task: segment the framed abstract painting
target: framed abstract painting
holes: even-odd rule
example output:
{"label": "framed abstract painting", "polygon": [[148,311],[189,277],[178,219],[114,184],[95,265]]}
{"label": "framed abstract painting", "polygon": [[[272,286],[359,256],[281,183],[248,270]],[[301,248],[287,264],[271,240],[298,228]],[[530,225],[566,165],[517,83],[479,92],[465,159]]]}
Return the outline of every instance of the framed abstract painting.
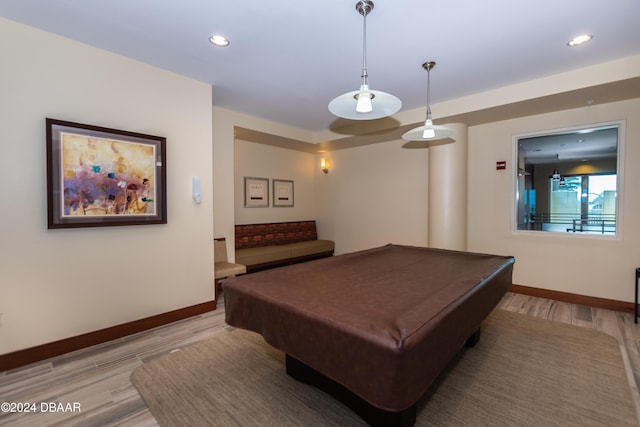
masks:
{"label": "framed abstract painting", "polygon": [[48,229],[64,228],[167,224],[166,175],[166,138],[114,129],[46,118],[47,158],[47,185]]}

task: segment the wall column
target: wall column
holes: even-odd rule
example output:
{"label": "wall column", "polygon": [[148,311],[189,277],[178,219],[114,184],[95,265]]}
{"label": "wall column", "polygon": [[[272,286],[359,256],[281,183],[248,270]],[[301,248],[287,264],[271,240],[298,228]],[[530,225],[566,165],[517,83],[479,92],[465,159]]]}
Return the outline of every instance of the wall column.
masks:
{"label": "wall column", "polygon": [[456,142],[438,145],[438,140],[429,148],[428,165],[428,247],[457,250],[466,250],[467,238],[467,128],[465,124],[456,123],[445,125],[455,131],[453,138]]}

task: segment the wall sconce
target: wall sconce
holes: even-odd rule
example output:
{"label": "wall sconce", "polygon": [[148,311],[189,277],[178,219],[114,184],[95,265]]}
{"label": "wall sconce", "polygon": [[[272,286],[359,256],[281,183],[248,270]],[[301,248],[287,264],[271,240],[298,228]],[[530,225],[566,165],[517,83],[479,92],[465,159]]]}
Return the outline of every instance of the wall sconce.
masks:
{"label": "wall sconce", "polygon": [[328,160],[324,158],[321,158],[320,165],[321,163],[321,169],[326,175],[329,171],[329,167],[330,165]]}

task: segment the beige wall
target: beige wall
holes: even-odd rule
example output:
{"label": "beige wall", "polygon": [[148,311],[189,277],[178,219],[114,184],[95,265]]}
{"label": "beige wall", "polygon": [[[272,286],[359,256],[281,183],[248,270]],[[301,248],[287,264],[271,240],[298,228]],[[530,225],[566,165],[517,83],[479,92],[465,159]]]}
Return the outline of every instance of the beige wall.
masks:
{"label": "beige wall", "polygon": [[[235,149],[247,159],[257,153],[280,165],[263,173],[301,182],[313,197],[302,197],[296,186],[296,215],[316,217],[320,236],[335,240],[337,254],[389,243],[425,245],[427,241],[427,180],[428,150],[402,150],[400,140],[323,154],[332,161],[331,173],[324,175],[318,168],[320,156],[258,148],[249,143],[234,144],[234,125],[305,141],[326,140],[325,136],[212,107],[210,86],[41,31],[0,19],[2,74],[0,82],[0,128],[4,133],[0,146],[0,191],[3,196],[0,226],[0,354],[108,327],[210,300],[212,296],[212,235],[232,236],[235,220],[254,222],[258,213],[237,211],[236,178],[251,171],[235,169]],[[627,301],[633,300],[633,271],[640,257],[639,193],[635,185],[640,179],[631,159],[640,159],[640,100],[627,101],[469,128],[468,250],[516,255],[515,282],[524,285]],[[626,119],[626,142],[621,239],[609,239],[513,233],[511,222],[514,178],[510,171],[495,171],[495,160],[506,160],[513,166],[512,135],[609,121]],[[45,116],[167,137],[168,225],[61,230],[46,229]],[[534,97],[637,75],[637,58],[580,70],[506,88],[433,106],[434,113],[450,115],[484,107],[487,100],[514,101],[515,94]],[[200,175],[203,187],[203,203],[197,206],[191,199],[191,176]],[[397,115],[403,123],[424,117],[422,108]],[[274,220],[295,219],[285,210],[268,209]]]}
{"label": "beige wall", "polygon": [[[11,352],[208,301],[213,300],[213,236],[211,87],[207,85],[94,48],[0,18],[0,56],[2,63],[0,86],[0,128],[3,136],[0,142],[0,211],[0,354]],[[45,123],[47,117],[167,137],[167,178],[168,224],[162,225],[47,230]],[[191,177],[198,174],[202,179],[203,199],[199,206],[191,200]]]}
{"label": "beige wall", "polygon": [[[227,247],[230,260],[235,260],[234,226],[238,220],[244,223],[250,223],[307,219],[314,219],[313,197],[312,158],[310,154],[266,146],[239,140],[237,146],[234,135],[234,127],[242,127],[302,141],[312,141],[313,134],[305,131],[218,107],[213,107],[213,177],[214,199],[214,228],[216,236],[227,238]],[[244,176],[255,176],[269,178],[294,179],[296,188],[295,203],[298,207],[290,208],[259,208],[245,209],[236,207],[243,206],[243,189],[242,184]],[[241,166],[236,170],[236,150],[240,150],[238,156],[252,163],[248,166]],[[302,194],[303,190],[310,190],[310,194]],[[301,219],[298,214],[310,217]]]}
{"label": "beige wall", "polygon": [[[214,108],[214,179],[215,201],[215,234],[233,236],[233,224],[312,219],[317,221],[319,237],[335,240],[337,254],[389,243],[427,245],[427,150],[400,148],[405,141],[396,141],[336,151],[324,154],[311,154],[238,140],[234,144],[232,126],[240,126],[299,140],[311,140],[312,135],[300,131],[219,108]],[[290,179],[295,181],[295,208],[243,208],[243,176]],[[320,169],[320,160],[323,156],[331,161],[331,171],[326,175]],[[235,172],[229,169],[230,162],[235,162]],[[234,188],[227,184],[233,176]],[[232,242],[228,243],[231,255],[233,252]]]}
{"label": "beige wall", "polygon": [[[634,269],[640,266],[640,224],[637,219],[640,208],[640,171],[634,164],[640,156],[640,99],[625,101],[494,123],[469,128],[469,161],[468,250],[475,251],[515,255],[514,282],[522,285],[624,301],[632,301],[634,293]],[[514,232],[512,223],[515,177],[513,135],[610,122],[626,120],[626,132],[622,146],[623,185],[619,188],[621,231],[620,239],[593,236],[527,232]],[[495,162],[499,160],[508,160],[507,171],[495,171]]]}
{"label": "beige wall", "polygon": [[[514,211],[515,159],[513,136],[614,121],[626,119],[626,143],[621,152],[623,163],[629,165],[629,159],[638,158],[640,147],[632,142],[638,139],[640,103],[638,99],[470,127],[468,131],[468,173],[467,250],[512,255],[517,257],[514,282],[521,285],[624,301],[633,301],[633,271],[640,257],[640,226],[635,219],[640,207],[640,195],[633,184],[640,178],[631,163],[624,171],[624,179],[627,184],[620,188],[623,204],[621,209],[622,235],[617,239],[594,236],[574,236],[513,232],[512,217]],[[388,243],[427,245],[428,205],[428,149],[402,149],[403,140],[383,143],[313,155],[315,160],[309,164],[306,154],[300,154],[304,164],[313,169],[315,193],[315,215],[320,236],[336,241],[336,254],[344,253]],[[275,159],[289,151],[270,147],[262,149],[256,144],[240,142],[235,149],[242,149],[244,157],[264,156],[284,168],[287,163]],[[319,169],[320,157],[329,158],[332,170],[326,176]],[[508,166],[507,171],[495,171],[495,162],[506,159]],[[254,120],[252,129],[269,132],[269,128]],[[278,129],[280,136],[293,137],[285,131]],[[242,174],[235,174],[236,187],[241,180]],[[236,190],[235,199],[241,194]]]}
{"label": "beige wall", "polygon": [[[427,228],[427,150],[402,149],[403,142],[396,141],[336,151],[324,154],[312,154],[243,141],[235,140],[235,223],[239,224],[316,219],[319,237],[334,240],[337,254],[393,243],[426,246]],[[244,208],[244,176],[290,179],[295,181],[295,208]],[[322,157],[329,159],[331,166],[330,173],[324,174],[320,169],[320,161]]]}
{"label": "beige wall", "polygon": [[404,140],[383,143],[336,151],[316,156],[316,164],[319,165],[321,157],[329,158],[332,170],[326,175],[316,166],[317,219],[322,237],[336,241],[336,254],[345,253],[391,243],[426,246],[427,238],[427,175],[428,151],[424,149],[403,149]]}
{"label": "beige wall", "polygon": [[[607,104],[468,128],[468,164],[467,249],[513,255],[517,257],[514,280],[518,284],[625,301],[633,301],[633,269],[639,258],[640,224],[634,221],[640,202],[634,183],[638,178],[629,159],[639,158],[635,141],[639,139],[638,100]],[[512,169],[495,171],[495,161],[505,160],[513,168],[512,135],[543,132],[551,130],[626,119],[627,149],[623,156],[628,166],[625,172],[628,190],[620,189],[625,201],[622,211],[623,233],[621,240],[612,239],[519,234],[512,231],[511,221],[515,176]],[[313,166],[315,177],[315,212],[320,236],[336,240],[336,253],[344,253],[390,242],[427,245],[427,202],[428,150],[408,150],[400,148],[403,141],[392,142],[317,154]],[[440,116],[449,116],[629,78],[637,77],[640,55],[514,85],[433,105],[432,110]],[[343,136],[328,132],[312,134],[214,107],[215,228],[233,235],[235,195],[228,183],[233,180],[233,126],[237,125],[259,131],[310,142],[329,140]],[[403,124],[424,120],[424,108],[398,113],[395,118]],[[332,164],[331,172],[325,176],[317,167],[322,156],[329,158]]]}
{"label": "beige wall", "polygon": [[[235,224],[246,224],[272,222],[277,222],[315,219],[314,172],[313,174],[314,155],[308,153],[275,147],[235,139]],[[244,177],[268,178],[270,206],[265,208],[244,207]],[[273,179],[294,181],[294,207],[274,207]]]}
{"label": "beige wall", "polygon": [[234,174],[234,128],[233,124],[236,113],[223,109],[214,107],[212,112],[213,120],[213,188],[214,212],[214,231],[215,237],[225,237],[227,241],[227,248],[228,258],[231,263],[235,260],[234,247],[234,239],[230,236],[234,236],[235,211]]}

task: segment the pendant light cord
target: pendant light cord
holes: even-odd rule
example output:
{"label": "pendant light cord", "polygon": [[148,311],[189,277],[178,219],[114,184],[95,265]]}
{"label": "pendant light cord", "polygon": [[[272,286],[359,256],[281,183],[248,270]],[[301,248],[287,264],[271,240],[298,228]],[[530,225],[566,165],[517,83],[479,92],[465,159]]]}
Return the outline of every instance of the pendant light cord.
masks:
{"label": "pendant light cord", "polygon": [[427,69],[427,116],[427,120],[431,119],[430,100],[430,69]]}
{"label": "pendant light cord", "polygon": [[362,85],[368,85],[368,75],[366,63],[366,19],[369,11],[365,8],[362,13],[363,17],[363,66],[361,78],[362,78]]}

